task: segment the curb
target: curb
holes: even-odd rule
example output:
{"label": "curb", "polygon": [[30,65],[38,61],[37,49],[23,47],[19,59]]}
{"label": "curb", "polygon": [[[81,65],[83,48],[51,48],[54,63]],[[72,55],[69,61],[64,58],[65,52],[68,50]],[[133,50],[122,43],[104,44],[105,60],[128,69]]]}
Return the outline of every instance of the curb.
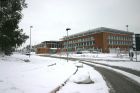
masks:
{"label": "curb", "polygon": [[67,82],[70,78],[72,75],[73,77],[74,73],[75,75],[78,70],[78,67],[77,67],[75,72],[67,78],[64,82],[63,84],[62,82],[62,84],[58,86],[50,92],[48,93],[55,93],[61,89]]}

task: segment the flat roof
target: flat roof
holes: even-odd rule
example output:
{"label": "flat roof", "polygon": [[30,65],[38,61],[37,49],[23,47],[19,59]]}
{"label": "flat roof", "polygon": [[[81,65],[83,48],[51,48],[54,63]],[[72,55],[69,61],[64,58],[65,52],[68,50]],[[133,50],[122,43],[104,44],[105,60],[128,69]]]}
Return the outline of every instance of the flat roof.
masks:
{"label": "flat roof", "polygon": [[60,41],[44,41],[41,43],[58,43],[62,41]]}
{"label": "flat roof", "polygon": [[[96,33],[106,32],[120,34],[135,34],[132,32],[121,30],[114,29],[105,27],[100,27],[98,28],[97,28],[85,31],[71,35],[69,35],[69,37],[73,37],[79,35],[88,35]],[[65,37],[64,36],[64,38],[65,38]]]}

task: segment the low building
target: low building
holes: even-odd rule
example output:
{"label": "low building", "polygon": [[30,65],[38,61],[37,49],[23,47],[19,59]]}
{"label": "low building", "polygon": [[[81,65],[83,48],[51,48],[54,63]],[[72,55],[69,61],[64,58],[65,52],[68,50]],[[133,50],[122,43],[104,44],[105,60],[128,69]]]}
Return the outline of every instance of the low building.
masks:
{"label": "low building", "polygon": [[57,53],[61,51],[62,45],[61,41],[45,41],[37,45],[35,45],[35,49],[37,54],[42,54],[53,53]]}
{"label": "low building", "polygon": [[87,50],[92,51],[100,51],[104,53],[107,53],[112,51],[110,50],[117,49],[128,51],[133,45],[133,35],[134,33],[126,31],[114,29],[102,27],[101,27],[99,28],[98,28],[90,30],[75,34],[71,35],[67,37],[62,38],[62,44],[64,49],[70,51],[68,52],[75,51],[83,51]]}

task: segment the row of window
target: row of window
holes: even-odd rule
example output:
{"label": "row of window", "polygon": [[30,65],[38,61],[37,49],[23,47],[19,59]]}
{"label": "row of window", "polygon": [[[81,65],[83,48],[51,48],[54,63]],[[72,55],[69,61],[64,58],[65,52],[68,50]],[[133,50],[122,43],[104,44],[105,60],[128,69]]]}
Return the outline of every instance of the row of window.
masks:
{"label": "row of window", "polygon": [[128,36],[115,36],[109,35],[108,39],[113,40],[125,40],[132,41],[132,37]]}
{"label": "row of window", "polygon": [[41,47],[46,48],[46,47],[53,48],[59,48],[63,46],[59,44],[42,44],[37,47]]}
{"label": "row of window", "polygon": [[126,41],[117,41],[109,40],[109,44],[112,45],[132,45],[132,42]]}
{"label": "row of window", "polygon": [[66,43],[70,44],[82,42],[93,41],[94,39],[94,37],[89,37],[87,38],[83,38],[75,40],[67,41],[69,42],[64,42],[64,45],[68,44]]}
{"label": "row of window", "polygon": [[[94,41],[91,41],[87,42],[83,42],[75,44],[70,44],[69,43],[68,48],[73,48],[86,46],[91,46],[95,44],[95,42]],[[67,48],[67,45],[64,45],[64,48]]]}

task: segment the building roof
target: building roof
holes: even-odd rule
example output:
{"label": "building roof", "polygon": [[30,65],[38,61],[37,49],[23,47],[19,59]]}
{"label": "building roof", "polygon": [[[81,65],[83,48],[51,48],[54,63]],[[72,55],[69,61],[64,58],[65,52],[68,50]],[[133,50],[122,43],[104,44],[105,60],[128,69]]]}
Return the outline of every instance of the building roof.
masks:
{"label": "building roof", "polygon": [[44,41],[41,43],[59,43],[61,41]]}
{"label": "building roof", "polygon": [[[82,32],[71,35],[69,35],[69,38],[73,38],[78,36],[81,37],[79,36],[90,35],[96,33],[106,32],[110,33],[123,34],[135,34],[133,32],[123,31],[125,30],[120,30],[109,28],[104,27],[100,27],[98,28],[97,28],[89,30]],[[64,38],[65,38],[65,37],[64,36]]]}

